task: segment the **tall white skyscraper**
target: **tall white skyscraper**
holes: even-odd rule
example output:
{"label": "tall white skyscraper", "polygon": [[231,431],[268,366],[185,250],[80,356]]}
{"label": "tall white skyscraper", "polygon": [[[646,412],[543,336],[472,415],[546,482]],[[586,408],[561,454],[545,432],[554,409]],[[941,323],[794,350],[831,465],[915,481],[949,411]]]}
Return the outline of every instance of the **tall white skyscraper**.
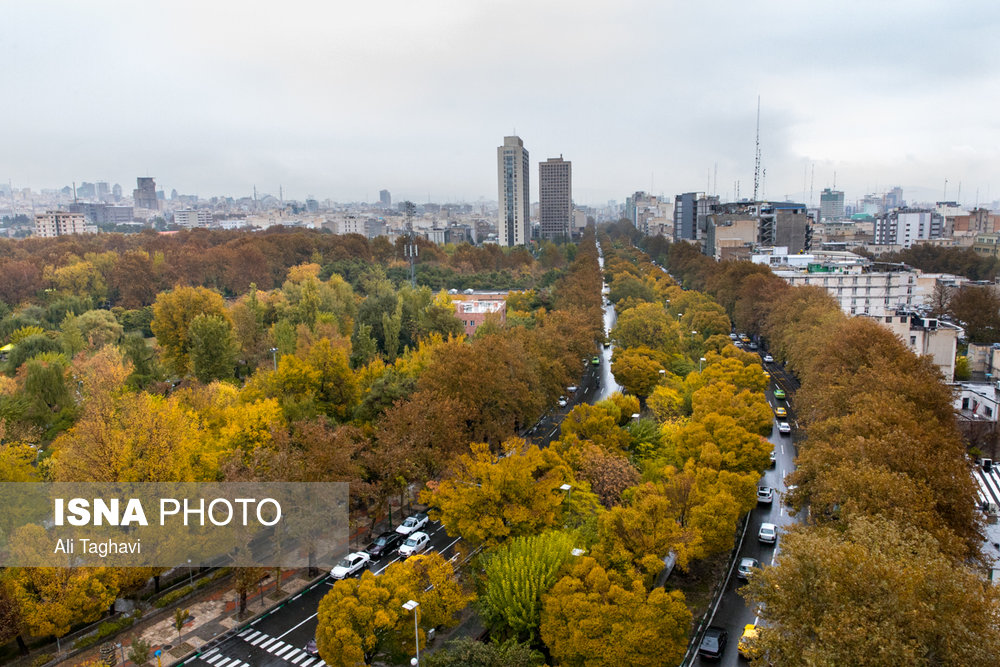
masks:
{"label": "tall white skyscraper", "polygon": [[521,138],[517,136],[505,136],[503,145],[497,148],[498,170],[498,200],[499,204],[498,227],[499,242],[501,246],[526,245],[530,240],[530,202],[529,153],[524,148]]}
{"label": "tall white skyscraper", "polygon": [[572,170],[570,161],[565,161],[562,156],[539,163],[539,217],[541,237],[545,239],[569,239],[573,216],[572,197]]}

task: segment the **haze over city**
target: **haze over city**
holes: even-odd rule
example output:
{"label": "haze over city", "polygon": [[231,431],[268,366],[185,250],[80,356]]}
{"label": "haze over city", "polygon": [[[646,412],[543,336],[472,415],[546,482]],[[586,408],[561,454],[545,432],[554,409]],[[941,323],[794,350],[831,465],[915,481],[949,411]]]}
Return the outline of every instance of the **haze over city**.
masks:
{"label": "haze over city", "polygon": [[165,187],[202,195],[248,195],[254,187],[301,200],[308,195],[342,201],[375,201],[381,188],[390,188],[396,201],[496,200],[496,147],[508,133],[522,136],[534,162],[562,154],[574,163],[574,198],[580,204],[602,204],[640,189],[669,195],[694,190],[714,191],[724,199],[752,194],[756,108],[759,95],[764,197],[818,202],[820,189],[834,185],[851,199],[898,185],[914,200],[957,199],[970,205],[997,198],[1000,130],[994,118],[1000,90],[1000,54],[993,44],[1000,13],[995,3],[861,2],[722,2],[706,6],[675,2],[391,2],[341,3],[50,2],[6,2],[0,35],[6,103],[0,109],[0,179],[17,187],[60,187],[80,179],[132,183],[136,174],[154,175]]}

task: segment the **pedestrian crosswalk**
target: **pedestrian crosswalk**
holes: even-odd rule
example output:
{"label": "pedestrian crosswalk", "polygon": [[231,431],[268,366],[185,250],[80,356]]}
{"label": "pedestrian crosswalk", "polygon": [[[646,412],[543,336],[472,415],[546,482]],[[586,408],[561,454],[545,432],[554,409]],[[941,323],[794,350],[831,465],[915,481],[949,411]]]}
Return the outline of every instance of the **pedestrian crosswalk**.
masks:
{"label": "pedestrian crosswalk", "polygon": [[[304,650],[265,633],[249,628],[236,636],[247,644],[267,653],[280,660],[297,667],[325,667],[326,663],[322,659],[310,655]],[[253,667],[241,659],[228,657],[218,647],[199,656],[201,661],[213,667]]]}

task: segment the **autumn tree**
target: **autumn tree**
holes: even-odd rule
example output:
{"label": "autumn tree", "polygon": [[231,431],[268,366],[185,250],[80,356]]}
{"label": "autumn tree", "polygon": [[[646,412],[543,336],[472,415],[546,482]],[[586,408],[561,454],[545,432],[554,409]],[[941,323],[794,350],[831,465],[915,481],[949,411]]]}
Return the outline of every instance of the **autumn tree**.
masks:
{"label": "autumn tree", "polygon": [[629,393],[643,397],[649,396],[661,377],[661,370],[666,371],[665,358],[659,353],[646,347],[636,348],[616,348],[612,356],[612,370],[615,380],[625,388]]}
{"label": "autumn tree", "polygon": [[76,624],[97,620],[108,609],[118,593],[114,572],[111,568],[70,568],[37,567],[33,568],[8,568],[2,572],[5,589],[17,606],[25,631],[32,636],[63,636]]}
{"label": "autumn tree", "polygon": [[616,326],[611,332],[611,337],[616,346],[626,348],[643,346],[667,354],[679,351],[680,329],[667,313],[661,304],[654,303],[642,303],[626,311],[619,316]]}
{"label": "autumn tree", "polygon": [[366,570],[359,579],[338,580],[319,604],[316,635],[317,647],[323,660],[335,667],[353,667],[373,664],[382,651],[391,646],[413,652],[413,615],[401,606],[410,599],[418,602],[421,647],[426,643],[426,629],[453,625],[457,614],[471,599],[456,581],[451,563],[435,553],[410,557],[405,561],[392,564],[378,577]]}
{"label": "autumn tree", "polygon": [[774,664],[832,664],[993,665],[1000,654],[1000,593],[975,572],[942,555],[928,534],[881,519],[858,519],[843,532],[832,527],[794,528],[784,535],[775,567],[760,569],[741,592],[759,610],[763,624],[758,642],[768,661]]}
{"label": "autumn tree", "polygon": [[200,315],[214,315],[228,319],[223,299],[217,292],[201,287],[177,287],[172,291],[158,294],[153,307],[154,314],[151,327],[162,350],[164,360],[177,374],[184,375],[189,369],[191,344],[191,323]]}
{"label": "autumn tree", "polygon": [[519,643],[513,640],[487,643],[467,638],[450,640],[444,646],[423,658],[427,667],[539,667],[545,663],[544,656],[526,643]]}
{"label": "autumn tree", "polygon": [[605,507],[611,507],[620,503],[622,494],[626,489],[638,483],[639,479],[639,472],[629,461],[626,457],[608,453],[594,446],[589,446],[584,448],[581,467],[578,474],[580,478],[590,483],[591,488]]}
{"label": "autumn tree", "polygon": [[605,570],[593,558],[584,557],[576,561],[568,575],[559,580],[544,597],[541,625],[541,636],[554,658],[561,664],[596,666],[646,665],[651,666],[679,663],[687,646],[687,634],[691,621],[691,613],[686,606],[683,594],[678,591],[668,592],[659,587],[648,593],[640,578]]}
{"label": "autumn tree", "polygon": [[983,287],[966,285],[954,292],[947,304],[947,311],[949,315],[959,322],[963,324],[968,340],[975,343],[987,343],[1000,342],[1000,299],[991,287]]}
{"label": "autumn tree", "polygon": [[502,455],[494,455],[486,443],[472,443],[470,453],[459,456],[454,463],[451,475],[421,495],[422,500],[435,508],[431,514],[439,518],[449,535],[458,536],[475,545],[499,543],[510,537],[533,534],[555,523],[559,508],[566,496],[558,488],[569,480],[560,469],[546,469],[545,457],[539,449],[519,438],[511,438],[503,443]]}

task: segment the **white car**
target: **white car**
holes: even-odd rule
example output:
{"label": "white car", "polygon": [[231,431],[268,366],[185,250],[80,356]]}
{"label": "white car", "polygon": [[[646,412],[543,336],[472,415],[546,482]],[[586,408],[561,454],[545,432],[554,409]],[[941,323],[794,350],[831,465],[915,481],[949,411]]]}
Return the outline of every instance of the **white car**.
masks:
{"label": "white car", "polygon": [[406,558],[412,555],[420,553],[427,549],[431,538],[426,533],[420,532],[415,532],[409,536],[403,544],[398,548],[398,553],[401,558]]}
{"label": "white car", "polygon": [[405,519],[403,523],[398,526],[395,530],[398,533],[404,535],[409,535],[422,528],[428,523],[428,516],[424,513],[417,513]]}
{"label": "white car", "polygon": [[567,403],[567,401],[565,397],[560,397],[558,401],[559,408],[560,407],[566,407]]}
{"label": "white car", "polygon": [[773,356],[769,354],[765,354],[763,358],[764,363],[773,363]]}
{"label": "white car", "polygon": [[570,395],[574,394],[577,390],[577,386],[573,385],[567,387],[567,391]]}
{"label": "white car", "polygon": [[757,499],[758,503],[772,504],[773,499],[773,491],[770,487],[764,486],[759,486],[757,489]]}
{"label": "white car", "polygon": [[771,523],[762,523],[758,533],[758,540],[763,543],[775,544],[777,538],[777,528],[775,524]]}
{"label": "white car", "polygon": [[349,554],[340,561],[331,571],[331,577],[335,579],[343,579],[353,575],[364,569],[371,562],[371,556],[364,552],[355,552]]}
{"label": "white car", "polygon": [[778,423],[778,429],[779,433],[783,435],[787,435],[791,433],[791,428],[790,424],[786,421],[782,421]]}

